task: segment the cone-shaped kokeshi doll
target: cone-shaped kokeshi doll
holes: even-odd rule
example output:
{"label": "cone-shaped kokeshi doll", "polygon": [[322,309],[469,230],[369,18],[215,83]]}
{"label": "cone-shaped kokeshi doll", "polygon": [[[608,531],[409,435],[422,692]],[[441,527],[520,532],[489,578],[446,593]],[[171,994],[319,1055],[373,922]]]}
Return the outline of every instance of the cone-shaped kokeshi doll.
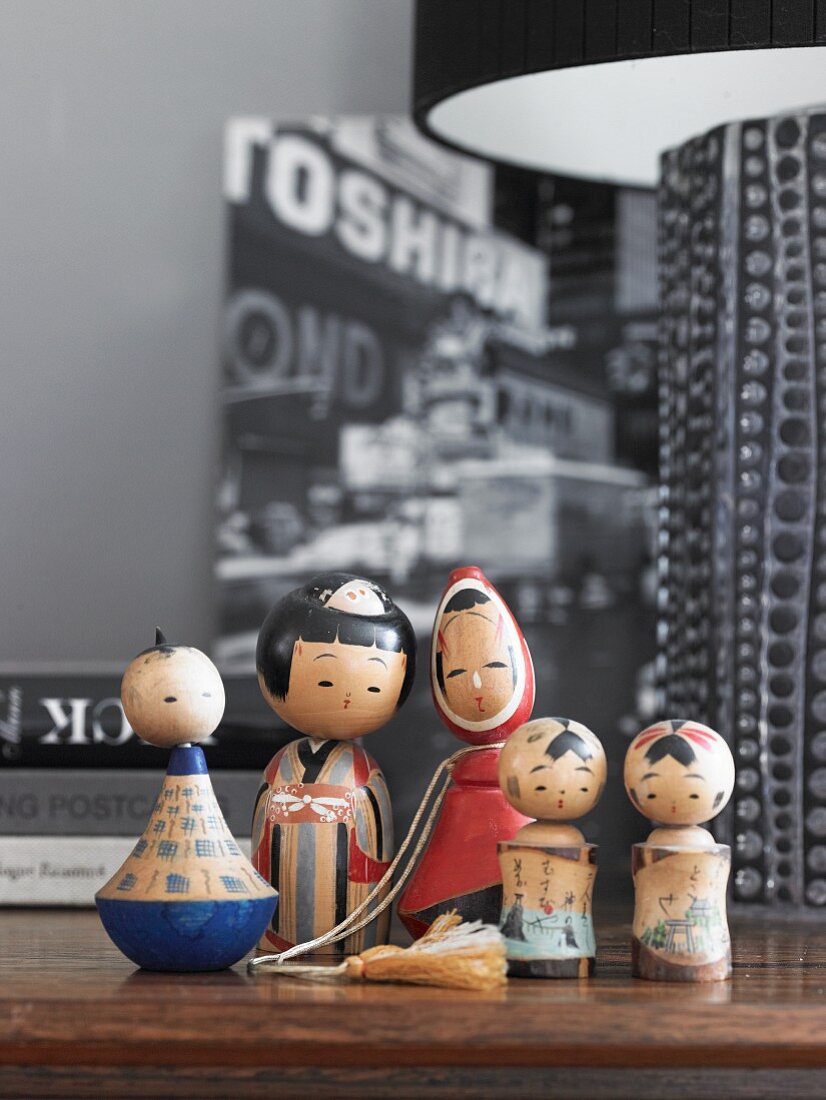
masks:
{"label": "cone-shaped kokeshi doll", "polygon": [[499,763],[499,781],[506,798],[518,811],[539,818],[520,828],[512,840],[499,842],[498,849],[503,881],[503,901],[500,929],[506,941],[509,975],[516,977],[569,978],[586,977],[593,973],[596,948],[592,916],[592,894],[596,871],[596,846],[587,843],[579,829],[568,823],[589,813],[599,800],[606,781],[607,771],[606,757],[600,741],[586,726],[566,718],[543,718],[526,723],[513,733],[502,750]]}
{"label": "cone-shaped kokeshi doll", "polygon": [[120,950],[137,965],[152,970],[201,971],[224,969],[238,961],[252,949],[271,919],[278,895],[242,854],[223,817],[214,794],[202,749],[195,742],[205,741],[220,723],[225,703],[224,687],[217,669],[203,653],[192,647],[168,644],[158,630],[155,646],[139,654],[126,670],[121,687],[124,712],[134,731],[147,743],[172,749],[166,777],[146,828],[126,862],[96,895],[97,908],[107,933]]}
{"label": "cone-shaped kokeshi doll", "polygon": [[[252,838],[253,864],[280,891],[280,904],[258,947],[264,952],[279,952],[327,933],[363,901],[388,868],[393,854],[392,814],[385,778],[375,762],[354,739],[382,727],[408,697],[415,673],[415,634],[408,619],[378,584],[343,572],[319,575],[275,604],[260,630],[256,655],[259,683],[267,702],[292,728],[305,735],[276,753],[265,772],[253,815]],[[328,948],[328,953],[356,954],[387,939],[389,908],[365,928]],[[370,904],[371,913],[379,902],[379,896]]]}
{"label": "cone-shaped kokeshi doll", "polygon": [[655,724],[638,735],[627,750],[624,772],[626,790],[636,809],[657,824],[645,843],[633,845],[632,862],[635,890],[632,960],[634,976],[654,980],[700,982],[727,979],[731,972],[731,954],[726,912],[726,891],[730,868],[730,847],[718,843],[701,824],[715,817],[731,798],[735,775],[733,759],[727,743],[714,730],[693,721],[669,720]]}
{"label": "cone-shaped kokeshi doll", "polygon": [[[479,747],[500,742],[530,717],[535,695],[533,667],[528,647],[509,608],[478,567],[466,567],[452,572],[436,613],[431,650],[431,685],[437,713],[449,730],[462,740]],[[502,901],[502,883],[496,848],[498,840],[510,839],[528,820],[507,802],[498,784],[499,749],[492,748],[470,754],[457,762],[434,832],[413,875],[399,899],[399,916],[414,937],[421,936],[437,915],[455,908],[464,919],[498,924]]]}

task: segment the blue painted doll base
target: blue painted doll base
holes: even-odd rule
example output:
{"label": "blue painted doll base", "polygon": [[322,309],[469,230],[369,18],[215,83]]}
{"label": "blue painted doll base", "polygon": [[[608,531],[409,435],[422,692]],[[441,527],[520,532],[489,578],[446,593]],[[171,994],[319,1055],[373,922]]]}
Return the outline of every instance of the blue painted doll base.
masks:
{"label": "blue painted doll base", "polygon": [[147,901],[95,898],[100,917],[109,936],[122,953],[139,967],[157,971],[204,971],[221,970],[233,965],[253,949],[271,920],[278,898],[264,898],[212,901]]}

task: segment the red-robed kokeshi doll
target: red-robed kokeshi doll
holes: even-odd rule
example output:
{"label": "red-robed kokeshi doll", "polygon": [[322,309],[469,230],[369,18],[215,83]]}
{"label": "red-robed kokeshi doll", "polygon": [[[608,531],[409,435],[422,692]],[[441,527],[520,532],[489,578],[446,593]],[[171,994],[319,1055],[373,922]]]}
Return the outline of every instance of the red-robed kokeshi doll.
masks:
{"label": "red-robed kokeshi doll", "polygon": [[[441,721],[459,738],[474,745],[491,745],[504,740],[530,717],[535,697],[534,671],[528,646],[508,606],[478,567],[466,567],[452,572],[436,613],[431,648],[431,682],[434,702]],[[502,884],[496,843],[511,839],[528,820],[507,802],[498,784],[498,748],[472,753],[458,761],[434,831],[417,868],[399,900],[399,916],[414,938],[423,934],[436,915],[455,908],[465,920],[481,919],[494,925],[499,923],[502,903]]]}
{"label": "red-robed kokeshi doll", "polygon": [[[286,596],[271,611],[260,630],[256,657],[259,681],[264,697],[281,718],[305,736],[279,751],[265,770],[253,817],[251,862],[280,892],[280,906],[258,946],[262,952],[279,952],[328,932],[363,901],[388,868],[393,855],[392,812],[384,776],[372,757],[352,740],[384,725],[408,696],[415,672],[415,634],[406,616],[377,584],[349,574],[328,572]],[[386,940],[389,908],[378,919],[328,950],[351,955]]]}

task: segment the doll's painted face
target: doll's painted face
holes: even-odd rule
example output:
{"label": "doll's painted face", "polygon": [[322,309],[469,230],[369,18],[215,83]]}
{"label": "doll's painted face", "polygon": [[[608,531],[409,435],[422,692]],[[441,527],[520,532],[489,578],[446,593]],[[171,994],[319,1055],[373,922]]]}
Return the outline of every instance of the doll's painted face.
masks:
{"label": "doll's painted face", "polygon": [[599,740],[586,726],[565,718],[540,718],[524,724],[511,735],[501,752],[499,766],[499,782],[508,801],[523,814],[538,819],[564,821],[576,819],[591,811],[598,801],[606,782],[607,768],[605,753]]}
{"label": "doll's painted face", "polygon": [[650,727],[638,735],[631,744],[626,755],[624,773],[626,790],[637,809],[650,819],[665,825],[694,826],[711,820],[725,807],[731,796],[734,783],[734,763],[728,744],[713,730],[696,722],[669,720]]}
{"label": "doll's painted face", "polygon": [[285,722],[297,730],[314,737],[347,740],[366,734],[384,725],[395,713],[405,675],[407,657],[405,653],[382,649],[376,646],[346,645],[339,642],[306,642],[300,638],[294,643],[287,696],[283,700],[271,694],[259,673],[259,683],[267,701]]}
{"label": "doll's painted face", "polygon": [[350,740],[378,729],[391,718],[409,693],[415,666],[415,635],[408,619],[377,584],[357,576],[330,572],[316,576],[308,584],[286,595],[272,608],[259,633],[256,656],[259,684],[267,703],[294,729],[316,739]]}
{"label": "doll's painted face", "polygon": [[444,693],[451,710],[466,720],[477,721],[498,713],[506,706],[512,696],[514,687],[514,666],[513,647],[508,645],[495,609],[489,606],[479,605],[471,609],[444,616],[440,633]]}
{"label": "doll's painted face", "polygon": [[449,592],[436,622],[434,633],[434,691],[440,704],[450,719],[469,730],[491,728],[505,717],[523,689],[525,672],[521,647],[509,616],[494,597],[485,592],[477,582],[460,582],[455,591]]}
{"label": "doll's painted face", "polygon": [[164,642],[140,654],[129,665],[122,680],[121,697],[127,719],[139,737],[151,744],[164,747],[206,740],[218,726],[224,711],[225,699],[224,687],[218,670],[205,654],[193,647],[174,645]]}

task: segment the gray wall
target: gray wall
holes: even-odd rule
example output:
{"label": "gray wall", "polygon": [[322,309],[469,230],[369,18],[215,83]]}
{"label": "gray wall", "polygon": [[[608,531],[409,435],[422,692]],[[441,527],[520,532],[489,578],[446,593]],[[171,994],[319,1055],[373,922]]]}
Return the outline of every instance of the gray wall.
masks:
{"label": "gray wall", "polygon": [[295,120],[314,113],[403,112],[409,100],[411,0],[2,0],[0,11],[0,343],[3,382],[0,403],[0,660],[127,659],[149,641],[156,620],[173,637],[206,647],[212,631],[212,486],[218,446],[218,345],[223,259],[223,223],[220,193],[222,124],[232,114],[254,113]]}

